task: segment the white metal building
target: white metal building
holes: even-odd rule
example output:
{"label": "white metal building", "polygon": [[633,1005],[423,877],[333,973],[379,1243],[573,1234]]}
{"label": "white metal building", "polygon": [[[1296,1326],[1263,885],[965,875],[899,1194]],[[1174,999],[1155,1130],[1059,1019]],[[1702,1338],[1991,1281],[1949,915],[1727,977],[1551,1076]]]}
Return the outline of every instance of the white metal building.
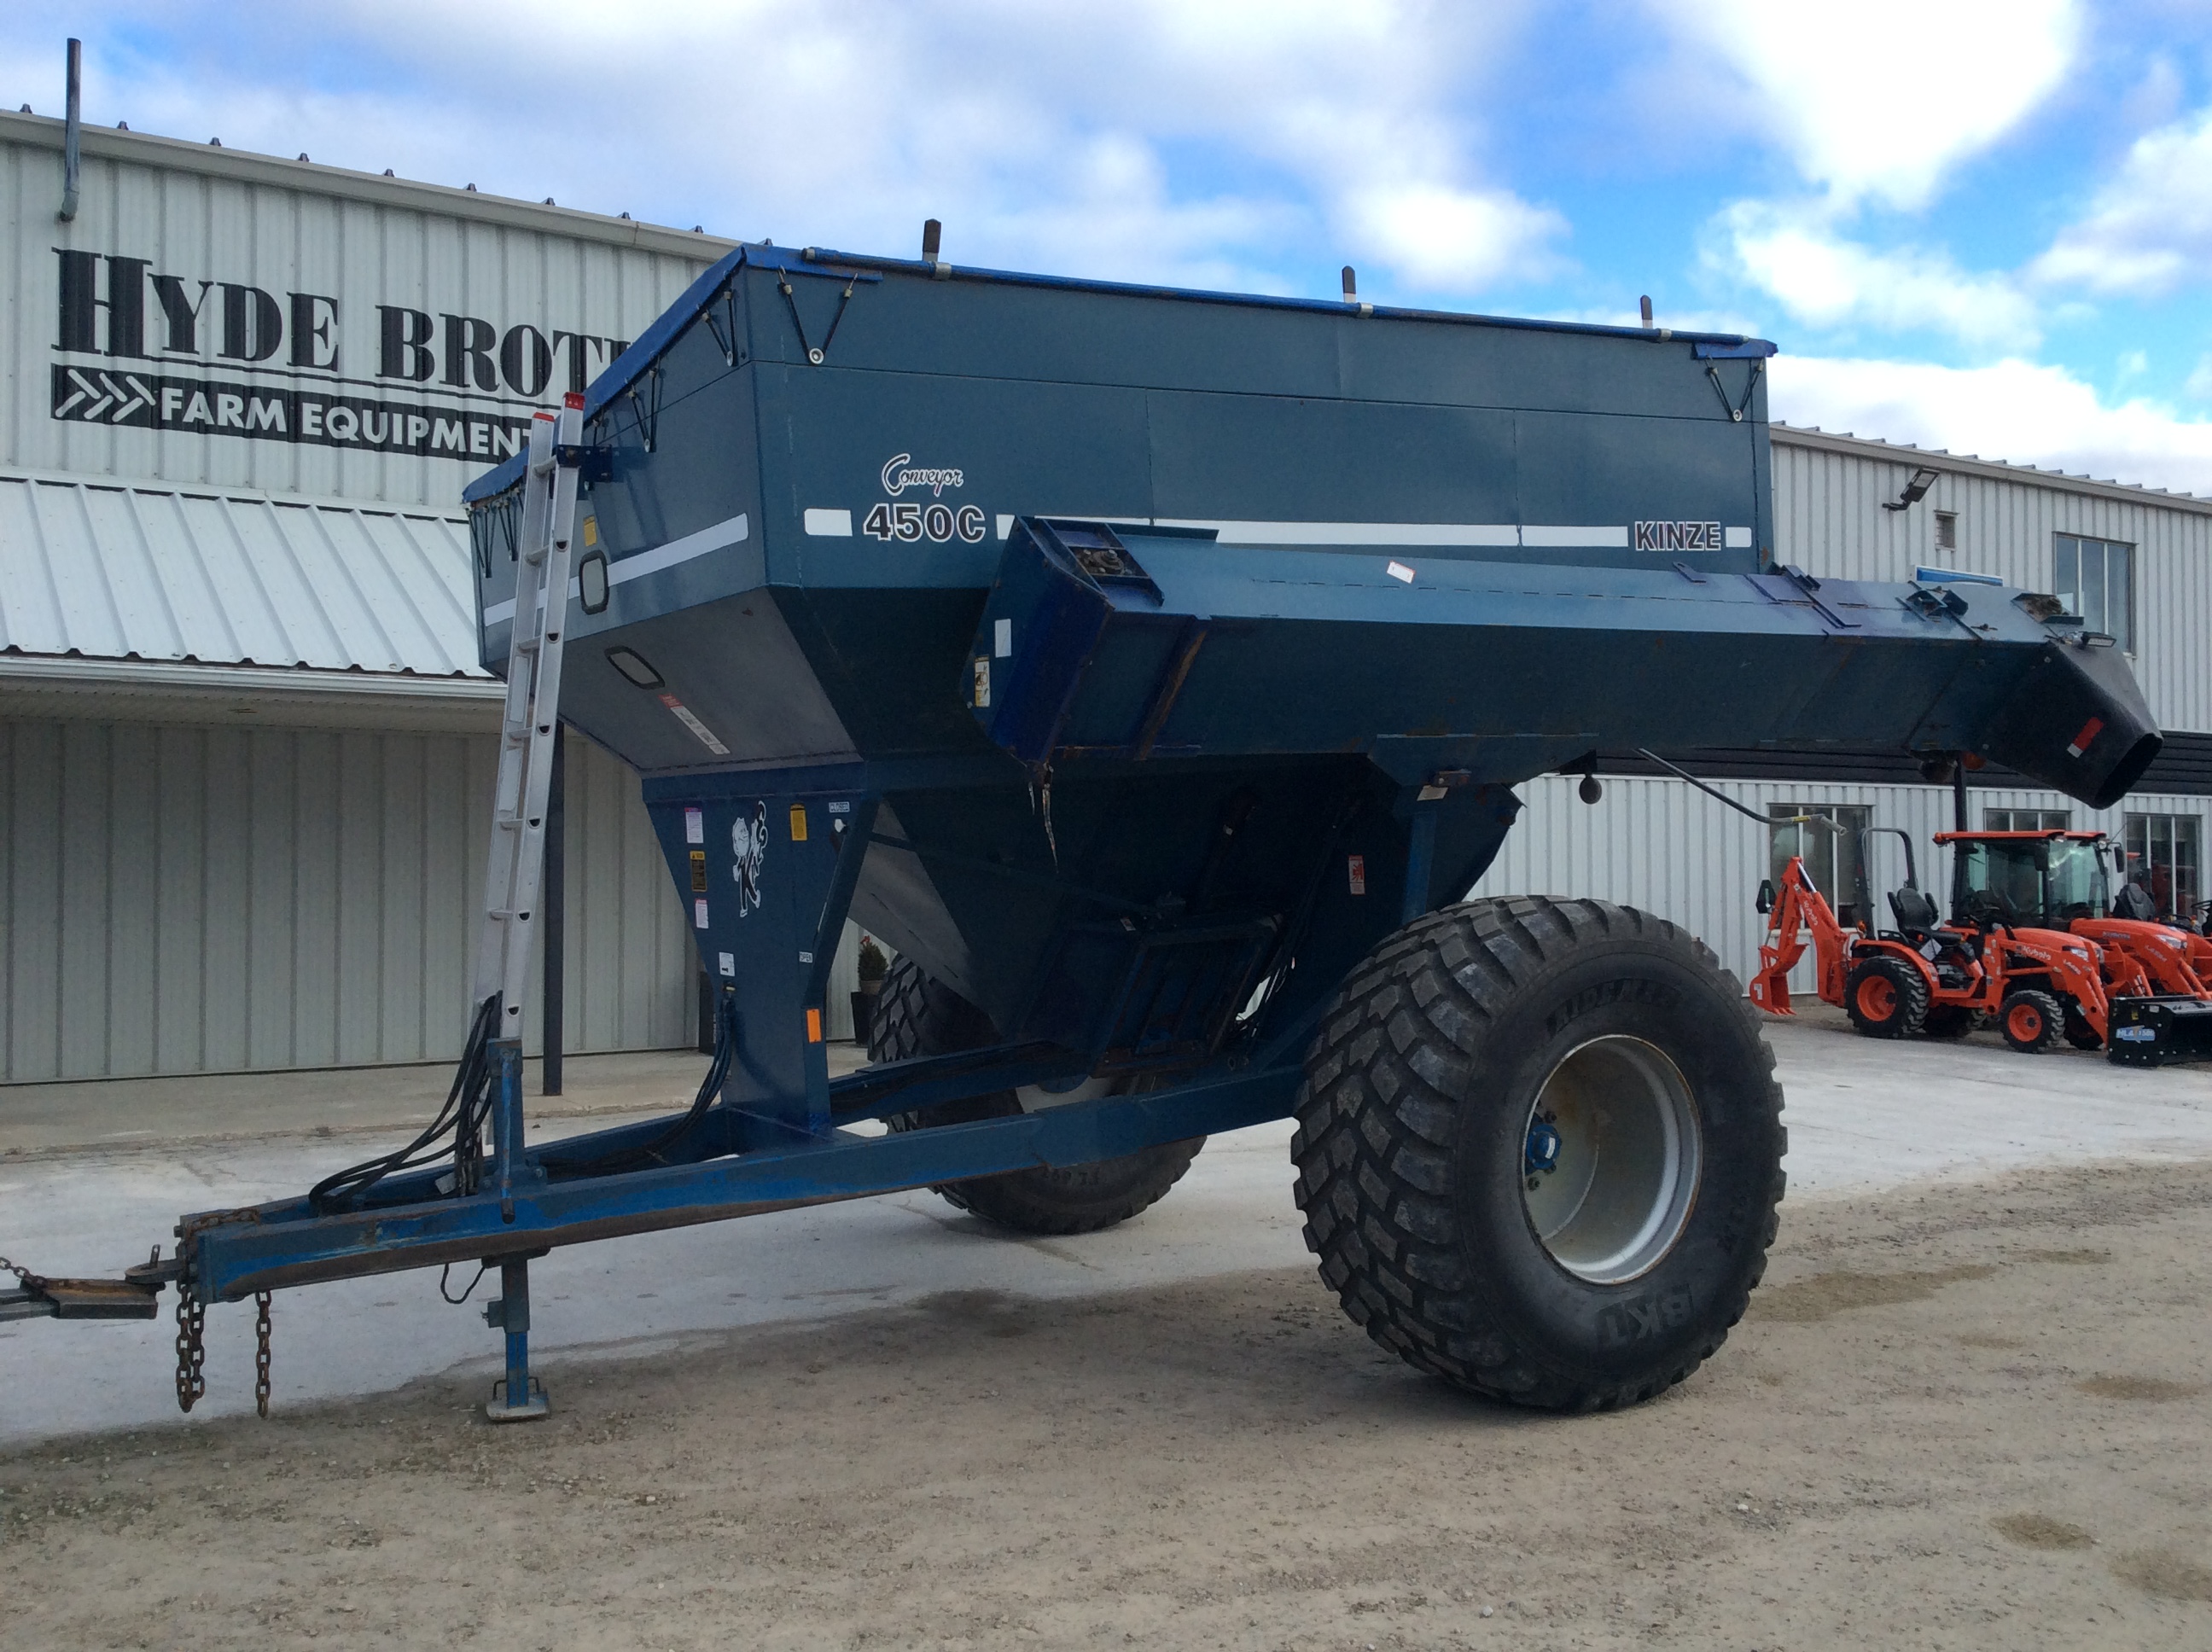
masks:
{"label": "white metal building", "polygon": [[[0,113],[0,1083],[450,1059],[462,1039],[500,689],[477,667],[461,486],[514,446],[532,410],[598,372],[730,243],[690,233],[201,144],[87,129],[79,213],[61,220],[63,123]],[[1780,554],[1816,573],[1896,580],[1931,562],[2069,592],[2125,643],[2174,742],[2139,797],[2095,823],[2136,831],[2176,900],[2198,887],[2212,771],[2212,502],[1841,437],[1775,430]],[[1772,850],[1759,826],[1609,753],[1605,801],[1586,809],[1566,779],[1540,779],[1485,890],[1603,895],[1642,904],[1700,932],[1741,974],[1755,954],[1754,889]],[[564,1048],[574,1052],[681,1046],[696,1036],[690,935],[626,768],[577,739],[568,768]],[[1814,760],[1757,753],[1695,753],[1687,762],[1749,803],[1863,810],[1923,836],[1948,822],[1949,798],[1895,757],[1841,751]],[[1974,805],[2091,821],[2062,799],[1987,774]],[[1937,472],[1924,499],[1887,511],[1922,465]],[[846,1032],[837,981],[830,1031]]]}
{"label": "white metal building", "polygon": [[[2133,797],[2102,813],[1995,769],[1968,776],[1972,828],[2064,825],[2124,836],[2155,895],[2168,909],[2204,898],[2204,817],[2212,808],[2212,501],[1778,424],[1772,428],[1778,556],[1820,576],[1902,581],[1923,565],[1999,575],[2012,586],[2059,593],[2125,649],[2169,743]],[[1476,893],[1545,892],[1601,896],[1644,907],[1699,933],[1742,980],[1754,971],[1764,922],[1754,909],[1758,883],[1801,846],[1826,893],[1847,899],[1848,869],[1834,865],[1828,834],[1762,827],[1626,753],[1603,756],[1604,797],[1595,806],[1579,803],[1574,777],[1547,776],[1522,789],[1528,809]],[[1948,865],[1928,840],[1954,823],[1951,788],[1928,785],[1902,756],[1843,750],[1813,756],[1752,751],[1673,754],[1679,763],[1742,803],[1771,814],[1856,811],[1859,822],[1906,829],[1917,840],[1922,884],[1942,891]],[[1880,839],[1870,879],[1877,896],[1902,881],[1902,852]],[[1920,471],[1930,472],[1924,497],[1892,510]]]}
{"label": "white metal building", "polygon": [[[62,221],[63,123],[0,113],[0,1082],[449,1059],[459,1048],[483,867],[500,686],[478,669],[461,486],[512,447],[533,409],[599,371],[729,243],[692,234],[164,138],[86,129],[79,213]],[[696,1037],[692,945],[629,769],[578,739],[568,762],[564,1048],[578,1052],[685,1045]]]}

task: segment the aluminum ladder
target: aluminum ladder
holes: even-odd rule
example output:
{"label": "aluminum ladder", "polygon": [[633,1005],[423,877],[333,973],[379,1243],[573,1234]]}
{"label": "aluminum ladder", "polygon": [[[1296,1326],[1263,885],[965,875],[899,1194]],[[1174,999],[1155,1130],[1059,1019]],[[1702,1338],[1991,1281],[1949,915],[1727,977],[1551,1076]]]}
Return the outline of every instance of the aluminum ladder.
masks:
{"label": "aluminum ladder", "polygon": [[[485,908],[469,1005],[471,1022],[495,993],[500,1009],[490,1046],[496,1063],[490,1116],[492,1181],[510,1221],[524,1149],[520,1045],[525,990],[544,873],[546,820],[556,738],[580,459],[583,396],[569,392],[559,414],[540,412],[533,418],[527,450],[504,707],[485,887]],[[544,1393],[528,1374],[527,1340],[530,1317],[526,1256],[501,1260],[501,1297],[486,1306],[486,1321],[505,1333],[507,1374],[484,1409],[494,1422],[526,1421],[548,1414]]]}
{"label": "aluminum ladder", "polygon": [[501,996],[495,1039],[520,1037],[526,982],[544,868],[546,820],[558,708],[579,475],[583,398],[572,392],[559,415],[539,412],[532,421],[527,451],[507,682],[484,896],[485,907],[469,1004],[471,1018],[494,993]]}

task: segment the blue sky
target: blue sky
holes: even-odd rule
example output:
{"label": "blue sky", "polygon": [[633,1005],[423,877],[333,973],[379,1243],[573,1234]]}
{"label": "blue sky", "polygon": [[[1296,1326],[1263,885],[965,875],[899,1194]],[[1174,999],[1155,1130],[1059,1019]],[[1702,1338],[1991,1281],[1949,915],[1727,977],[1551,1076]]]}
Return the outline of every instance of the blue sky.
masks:
{"label": "blue sky", "polygon": [[201,3],[56,5],[19,0],[0,21],[0,98],[58,112],[63,37],[87,40],[87,119],[339,164],[756,238],[911,254],[924,216],[941,217],[952,261],[1322,296],[1349,262],[1376,301],[1625,322],[1649,292],[1662,324],[1756,331],[1778,341],[1773,410],[1789,421],[2212,494],[2212,0],[1859,0],[1846,7],[1737,0],[1361,5],[1352,0],[930,0],[702,4]]}

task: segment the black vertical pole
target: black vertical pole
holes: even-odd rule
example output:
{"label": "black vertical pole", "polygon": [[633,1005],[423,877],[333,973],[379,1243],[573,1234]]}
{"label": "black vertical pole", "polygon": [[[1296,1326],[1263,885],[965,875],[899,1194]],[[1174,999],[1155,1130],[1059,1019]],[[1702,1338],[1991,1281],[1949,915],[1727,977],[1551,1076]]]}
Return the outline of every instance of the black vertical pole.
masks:
{"label": "black vertical pole", "polygon": [[67,39],[65,60],[64,176],[63,201],[57,216],[66,222],[76,218],[80,198],[81,72],[82,50],[81,40],[73,38]]}
{"label": "black vertical pole", "polygon": [[542,1095],[556,1096],[562,1094],[563,1009],[565,962],[565,724],[556,727],[551,756],[544,841],[544,879],[539,896],[544,926]]}
{"label": "black vertical pole", "polygon": [[1954,830],[1963,832],[1970,829],[1965,762],[1963,752],[1954,761],[1953,782]]}

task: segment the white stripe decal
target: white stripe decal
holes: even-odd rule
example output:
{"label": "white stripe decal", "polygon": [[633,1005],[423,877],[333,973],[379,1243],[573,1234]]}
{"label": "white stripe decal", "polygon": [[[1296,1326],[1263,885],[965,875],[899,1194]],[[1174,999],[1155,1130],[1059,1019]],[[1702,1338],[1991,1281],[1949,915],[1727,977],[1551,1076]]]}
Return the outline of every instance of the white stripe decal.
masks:
{"label": "white stripe decal", "polygon": [[[611,587],[744,542],[749,537],[749,519],[742,512],[736,516],[641,553],[609,562],[608,579]],[[485,609],[483,620],[486,628],[511,621],[514,613],[514,600],[511,598]],[[573,575],[568,582],[568,598],[573,602],[579,594],[579,582]]]}
{"label": "white stripe decal", "polygon": [[1157,519],[1157,526],[1216,530],[1218,541],[1222,544],[1344,545],[1514,546],[1521,543],[1518,531],[1512,524],[1450,524],[1231,520]]}
{"label": "white stripe decal", "polygon": [[1605,526],[1558,526],[1530,525],[1522,530],[1522,544],[1530,548],[1592,548],[1627,549],[1629,543],[1629,530],[1626,525]]}
{"label": "white stripe decal", "polygon": [[847,509],[810,507],[804,511],[804,528],[806,535],[817,537],[853,537],[852,513]]}
{"label": "white stripe decal", "polygon": [[[1626,525],[1576,525],[1450,523],[1279,521],[1153,518],[1152,526],[1214,531],[1218,543],[1228,544],[1344,546],[1433,546],[1485,548],[1628,548],[1630,535]],[[1142,525],[1142,519],[1083,515],[1069,519]],[[1011,531],[1012,517],[1001,516],[1001,538]]]}

